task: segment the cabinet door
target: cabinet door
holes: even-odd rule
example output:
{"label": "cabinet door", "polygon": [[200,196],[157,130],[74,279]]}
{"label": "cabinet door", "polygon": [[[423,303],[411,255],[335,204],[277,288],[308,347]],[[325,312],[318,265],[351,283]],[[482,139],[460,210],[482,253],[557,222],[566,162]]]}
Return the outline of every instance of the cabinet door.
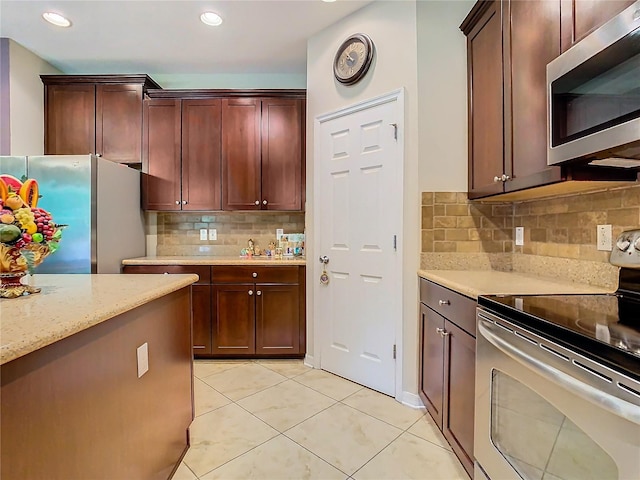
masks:
{"label": "cabinet door", "polygon": [[503,2],[504,55],[505,95],[505,170],[511,179],[504,184],[507,192],[561,181],[561,167],[547,165],[547,110],[546,65],[560,54],[560,5],[558,0],[541,0],[539,1],[515,1]]}
{"label": "cabinet door", "polygon": [[192,285],[192,312],[193,334],[193,351],[195,355],[211,354],[212,329],[211,316],[211,286],[205,285]]}
{"label": "cabinet door", "polygon": [[300,353],[300,296],[299,285],[274,285],[256,284],[256,354],[295,354]]}
{"label": "cabinet door", "polygon": [[445,354],[445,368],[446,375],[443,422],[442,431],[469,475],[473,477],[473,459],[475,384],[475,338],[447,320],[445,324],[446,338],[448,339]]}
{"label": "cabinet door", "polygon": [[96,151],[107,159],[122,163],[140,163],[142,159],[142,132],[143,102],[142,85],[128,84],[97,84],[96,89]]}
{"label": "cabinet door", "polygon": [[95,137],[95,110],[96,96],[94,84],[68,84],[64,85],[46,85],[45,131],[45,154],[69,155],[80,154],[91,154],[96,152]]}
{"label": "cabinet door", "polygon": [[500,5],[496,0],[484,13],[479,21],[467,36],[467,49],[469,84],[469,197],[474,198],[503,192],[503,183],[494,181],[494,176],[500,176],[504,173],[503,160],[503,116],[502,35]]}
{"label": "cabinet door", "polygon": [[145,209],[154,210],[181,210],[181,155],[180,151],[181,133],[180,100],[151,99],[144,101],[143,173],[143,205]]}
{"label": "cabinet door", "polygon": [[217,99],[182,100],[182,190],[183,210],[221,210],[221,100]]}
{"label": "cabinet door", "polygon": [[262,208],[272,210],[302,210],[301,198],[303,153],[302,149],[304,128],[302,113],[302,101],[295,99],[264,99],[262,103],[262,133],[261,137],[262,157]]}
{"label": "cabinet door", "polygon": [[226,284],[226,285],[213,285],[212,347],[212,353],[224,355],[242,355],[255,353],[255,284]]}
{"label": "cabinet door", "polygon": [[260,142],[260,100],[252,98],[246,99],[222,99],[222,210],[261,210],[261,175]]}
{"label": "cabinet door", "polygon": [[635,0],[561,0],[561,11],[562,15],[561,34],[561,45],[563,53],[576,43],[593,31],[611,19],[616,15],[635,2]]}
{"label": "cabinet door", "polygon": [[440,429],[442,429],[443,415],[444,369],[444,339],[437,329],[445,329],[445,319],[424,305],[420,303],[420,324],[421,328],[420,337],[422,343],[421,347],[420,372],[420,395],[428,411]]}

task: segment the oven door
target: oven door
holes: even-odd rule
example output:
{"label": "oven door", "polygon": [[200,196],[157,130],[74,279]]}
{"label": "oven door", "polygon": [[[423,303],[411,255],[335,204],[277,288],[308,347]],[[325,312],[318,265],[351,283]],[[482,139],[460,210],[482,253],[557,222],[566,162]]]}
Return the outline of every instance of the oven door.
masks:
{"label": "oven door", "polygon": [[495,480],[520,479],[530,480],[589,479],[640,479],[640,386],[634,381],[554,343],[542,338],[482,309],[478,309],[478,320],[474,451],[477,462],[488,478]]}

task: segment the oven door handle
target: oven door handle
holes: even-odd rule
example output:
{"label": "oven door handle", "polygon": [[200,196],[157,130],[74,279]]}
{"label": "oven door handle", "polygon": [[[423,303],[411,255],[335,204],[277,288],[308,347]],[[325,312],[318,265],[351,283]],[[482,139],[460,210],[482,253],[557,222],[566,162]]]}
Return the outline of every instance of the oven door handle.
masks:
{"label": "oven door handle", "polygon": [[[583,380],[578,379],[554,367],[541,359],[536,355],[523,351],[540,347],[536,345],[523,344],[524,349],[519,348],[509,339],[504,337],[508,335],[512,336],[514,340],[519,341],[513,334],[498,327],[492,322],[484,319],[479,314],[478,323],[478,331],[482,337],[508,356],[536,372],[545,378],[568,390],[582,398],[616,415],[634,423],[640,426],[640,407],[601,390],[595,383],[591,384]],[[540,349],[540,354],[545,352]]]}

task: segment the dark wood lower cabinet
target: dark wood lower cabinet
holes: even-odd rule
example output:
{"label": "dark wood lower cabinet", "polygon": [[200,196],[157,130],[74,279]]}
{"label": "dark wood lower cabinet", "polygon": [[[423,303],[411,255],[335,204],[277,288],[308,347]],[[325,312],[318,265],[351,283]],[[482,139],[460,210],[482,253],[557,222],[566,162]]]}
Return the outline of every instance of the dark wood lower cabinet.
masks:
{"label": "dark wood lower cabinet", "polygon": [[212,332],[213,340],[211,353],[225,355],[245,355],[255,353],[255,289],[253,284],[223,284],[213,286],[213,327]]}
{"label": "dark wood lower cabinet", "polygon": [[270,356],[297,357],[304,355],[306,344],[305,281],[305,266],[252,266],[243,264],[227,266],[191,265],[127,265],[123,267],[123,274],[167,274],[196,273],[200,279],[191,287],[192,298],[193,352],[196,357],[266,357]]}
{"label": "dark wood lower cabinet", "polygon": [[421,278],[420,332],[419,394],[429,413],[442,432],[469,475],[473,478],[474,405],[475,395],[475,308],[476,301]]}

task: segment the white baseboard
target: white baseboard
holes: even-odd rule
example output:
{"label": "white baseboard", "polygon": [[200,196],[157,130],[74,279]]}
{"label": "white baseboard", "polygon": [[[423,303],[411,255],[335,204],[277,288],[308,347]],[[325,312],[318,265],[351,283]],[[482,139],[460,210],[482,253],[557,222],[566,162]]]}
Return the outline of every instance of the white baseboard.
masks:
{"label": "white baseboard", "polygon": [[304,361],[304,365],[309,366],[307,367],[315,368],[314,363],[314,357],[309,355],[305,355]]}
{"label": "white baseboard", "polygon": [[417,409],[426,409],[420,397],[416,394],[411,393],[404,390],[401,395],[400,402],[405,405]]}

